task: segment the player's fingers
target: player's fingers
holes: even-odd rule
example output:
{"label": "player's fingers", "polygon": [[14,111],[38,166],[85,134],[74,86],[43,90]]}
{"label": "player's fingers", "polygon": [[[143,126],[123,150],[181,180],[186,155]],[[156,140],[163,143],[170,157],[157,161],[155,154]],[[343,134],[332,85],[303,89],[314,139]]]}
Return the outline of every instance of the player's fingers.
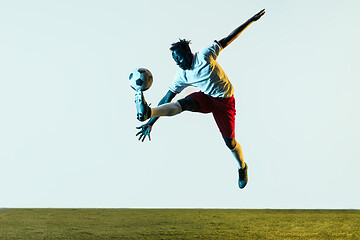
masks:
{"label": "player's fingers", "polygon": [[137,133],[136,136],[137,136],[143,131],[141,131]]}
{"label": "player's fingers", "polygon": [[143,143],[146,136],[144,134],[142,137],[142,141]]}
{"label": "player's fingers", "polygon": [[142,128],[142,126],[141,126],[137,127],[135,128],[138,129]]}
{"label": "player's fingers", "polygon": [[263,10],[262,10],[255,15],[256,16],[260,17],[264,14],[265,10],[264,8]]}
{"label": "player's fingers", "polygon": [[140,140],[143,135],[140,135],[138,139],[140,142]]}
{"label": "player's fingers", "polygon": [[151,139],[150,134],[148,135],[149,141],[151,141]]}

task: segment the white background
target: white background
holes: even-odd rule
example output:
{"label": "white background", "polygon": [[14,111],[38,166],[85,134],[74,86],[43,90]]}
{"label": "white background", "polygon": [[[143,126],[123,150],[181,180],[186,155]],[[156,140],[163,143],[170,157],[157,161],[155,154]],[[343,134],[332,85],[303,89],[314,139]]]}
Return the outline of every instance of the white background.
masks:
{"label": "white background", "polygon": [[[359,62],[360,20],[358,12],[360,2],[356,0],[285,1],[245,0],[222,1],[145,1],[1,1],[0,9],[0,207],[186,208],[360,208],[359,176],[360,160]],[[243,190],[238,190],[236,162],[224,143],[211,115],[196,114],[187,112],[172,118],[162,118],[153,127],[151,142],[138,142],[135,136],[137,125],[134,92],[128,85],[128,75],[135,67],[149,68],[154,77],[153,87],[145,92],[146,100],[155,106],[166,92],[177,68],[169,52],[170,44],[181,38],[191,39],[193,52],[198,51],[213,40],[222,38],[263,8],[267,8],[265,16],[247,28],[238,39],[220,53],[218,61],[234,85],[237,111],[236,138],[242,146],[245,159],[249,166],[249,185]],[[195,89],[187,89],[179,97],[184,96]]]}

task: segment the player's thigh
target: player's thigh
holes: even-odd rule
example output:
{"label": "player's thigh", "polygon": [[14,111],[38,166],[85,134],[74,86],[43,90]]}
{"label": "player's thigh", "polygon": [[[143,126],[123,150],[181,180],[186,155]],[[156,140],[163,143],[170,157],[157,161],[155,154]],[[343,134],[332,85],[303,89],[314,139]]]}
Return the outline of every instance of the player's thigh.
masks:
{"label": "player's thigh", "polygon": [[184,97],[186,98],[179,99],[178,101],[181,106],[183,111],[191,111],[196,112],[200,110],[200,105],[194,98],[188,97]]}

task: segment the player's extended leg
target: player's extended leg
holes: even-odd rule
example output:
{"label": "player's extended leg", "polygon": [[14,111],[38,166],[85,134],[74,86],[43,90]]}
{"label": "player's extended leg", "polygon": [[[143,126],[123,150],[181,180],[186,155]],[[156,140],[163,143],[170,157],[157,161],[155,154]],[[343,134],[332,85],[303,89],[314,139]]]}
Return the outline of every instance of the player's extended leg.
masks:
{"label": "player's extended leg", "polygon": [[150,118],[154,117],[167,116],[173,116],[178,114],[182,112],[183,111],[197,111],[200,107],[200,105],[192,98],[188,97],[184,98],[172,103],[166,103],[159,106],[158,107],[150,108],[146,102],[144,97],[142,91],[138,91],[135,95],[135,101],[137,109],[137,116],[138,120],[143,121]]}
{"label": "player's extended leg", "polygon": [[242,149],[240,145],[235,139],[236,138],[230,138],[223,136],[225,143],[232,153],[239,165],[239,169],[238,171],[239,175],[239,179],[238,184],[240,188],[244,188],[246,185],[248,180],[247,171],[247,165],[244,161]]}
{"label": "player's extended leg", "polygon": [[193,98],[187,97],[185,98],[179,99],[178,101],[171,103],[166,103],[162,105],[152,108],[151,109],[151,117],[172,116],[173,116],[182,112],[183,111],[190,111],[194,112],[198,110],[200,106]]}
{"label": "player's extended leg", "polygon": [[161,105],[157,107],[151,108],[151,113],[150,117],[170,116],[173,116],[178,114],[182,112],[182,109],[180,104],[177,101],[173,103],[168,103]]}
{"label": "player's extended leg", "polygon": [[173,116],[178,114],[182,112],[183,111],[197,111],[200,107],[200,105],[193,98],[187,97],[186,98],[180,99],[177,101],[172,103],[168,103],[161,105],[157,107],[151,108],[151,117],[169,116]]}

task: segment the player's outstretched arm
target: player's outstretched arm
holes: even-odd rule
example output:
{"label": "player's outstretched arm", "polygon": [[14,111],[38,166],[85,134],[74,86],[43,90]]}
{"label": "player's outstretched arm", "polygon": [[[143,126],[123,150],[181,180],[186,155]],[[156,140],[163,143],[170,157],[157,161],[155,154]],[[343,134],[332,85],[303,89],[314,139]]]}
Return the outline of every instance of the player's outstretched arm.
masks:
{"label": "player's outstretched arm", "polygon": [[[153,124],[157,121],[159,117],[152,117],[154,118],[150,118],[150,119],[147,123],[142,125],[138,127],[135,128],[140,129],[141,129],[136,135],[136,136],[140,136],[138,140],[143,142],[148,135],[149,141],[151,141],[150,133],[152,129]],[[158,105],[159,106],[163,104],[171,102],[172,100],[176,95],[176,93],[174,93],[169,90],[166,94],[160,101]]]}
{"label": "player's outstretched arm", "polygon": [[218,41],[222,47],[223,48],[227,47],[230,43],[236,39],[251,23],[260,19],[265,13],[265,9],[262,10],[249,19],[243,24],[238,27],[233,31],[226,37]]}

